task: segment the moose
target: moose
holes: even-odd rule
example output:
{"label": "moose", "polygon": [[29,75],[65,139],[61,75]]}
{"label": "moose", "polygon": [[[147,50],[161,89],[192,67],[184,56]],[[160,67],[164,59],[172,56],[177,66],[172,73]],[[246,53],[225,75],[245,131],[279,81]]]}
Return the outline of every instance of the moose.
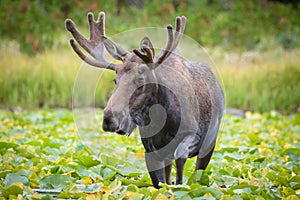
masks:
{"label": "moose", "polygon": [[[120,45],[107,38],[105,34],[105,12],[100,12],[96,22],[92,13],[87,14],[90,32],[90,39],[86,38],[78,31],[74,22],[70,19],[65,19],[66,29],[73,35],[74,39],[70,39],[70,45],[78,56],[91,66],[112,70],[117,74],[114,79],[116,89],[108,101],[107,105],[104,109],[102,127],[104,131],[114,132],[123,135],[132,133],[134,129],[138,127],[143,145],[145,149],[145,156],[146,166],[154,187],[159,188],[159,183],[172,184],[171,177],[172,164],[175,160],[176,166],[176,184],[182,184],[184,166],[187,158],[197,156],[195,170],[205,170],[210,160],[214,150],[224,108],[224,97],[223,92],[211,69],[205,64],[195,61],[187,61],[182,58],[177,48],[185,29],[186,17],[182,16],[176,18],[174,31],[172,24],[167,26],[167,42],[165,48],[160,51],[159,55],[155,57],[155,50],[150,39],[146,36],[141,40],[139,48],[128,51]],[[119,60],[121,64],[110,63],[104,57],[104,49],[115,59]],[[86,56],[79,47],[78,43],[90,56]]]}

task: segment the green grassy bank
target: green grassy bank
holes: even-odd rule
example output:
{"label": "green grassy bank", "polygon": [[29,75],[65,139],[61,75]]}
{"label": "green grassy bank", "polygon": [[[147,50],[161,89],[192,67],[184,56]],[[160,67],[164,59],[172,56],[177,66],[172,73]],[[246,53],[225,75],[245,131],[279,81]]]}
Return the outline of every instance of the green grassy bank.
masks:
{"label": "green grassy bank", "polygon": [[[0,64],[1,68],[0,79],[0,105],[2,108],[21,107],[30,109],[35,108],[72,107],[72,94],[75,83],[81,83],[80,89],[75,94],[80,97],[81,103],[77,103],[76,106],[93,106],[104,107],[108,99],[114,88],[113,79],[114,74],[106,71],[102,75],[101,70],[84,67],[85,69],[92,70],[79,82],[77,76],[82,64],[81,60],[72,52],[70,48],[60,48],[60,50],[51,50],[46,53],[33,56],[25,55],[16,51],[14,46],[6,45],[5,50],[0,50]],[[265,53],[252,52],[240,54],[217,51],[211,52],[212,58],[216,63],[218,69],[224,84],[227,106],[247,110],[263,112],[270,110],[276,110],[284,112],[295,112],[300,106],[300,84],[299,80],[300,74],[300,50],[286,51],[279,50]],[[91,74],[95,74],[101,78],[99,82],[89,82]],[[91,87],[92,84],[96,84],[96,89]],[[96,102],[88,102],[91,100]]]}

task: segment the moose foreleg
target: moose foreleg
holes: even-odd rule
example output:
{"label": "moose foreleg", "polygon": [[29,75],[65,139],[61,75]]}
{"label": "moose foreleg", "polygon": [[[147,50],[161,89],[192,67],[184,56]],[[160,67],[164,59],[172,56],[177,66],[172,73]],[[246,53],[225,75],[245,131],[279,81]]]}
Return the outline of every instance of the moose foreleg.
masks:
{"label": "moose foreleg", "polygon": [[197,170],[202,169],[200,170],[205,170],[210,161],[212,155],[214,150],[214,146],[211,150],[205,157],[201,158],[197,157],[196,167],[195,170]]}
{"label": "moose foreleg", "polygon": [[[173,163],[166,165],[165,168],[166,183],[170,185],[172,184],[171,179],[172,164]],[[164,163],[166,164],[166,162]]]}
{"label": "moose foreleg", "polygon": [[149,171],[149,174],[150,176],[154,187],[158,189],[158,188],[162,188],[159,185],[159,183],[166,183],[165,173],[165,169],[163,168],[161,169],[160,169],[153,171]]}
{"label": "moose foreleg", "polygon": [[165,170],[164,161],[161,161],[152,157],[152,156],[145,153],[145,159],[147,168],[152,181],[154,187],[156,188],[160,188],[159,183],[166,183],[166,177]]}
{"label": "moose foreleg", "polygon": [[176,163],[176,184],[182,184],[183,172],[185,163],[187,159],[188,158],[179,158],[175,161]]}

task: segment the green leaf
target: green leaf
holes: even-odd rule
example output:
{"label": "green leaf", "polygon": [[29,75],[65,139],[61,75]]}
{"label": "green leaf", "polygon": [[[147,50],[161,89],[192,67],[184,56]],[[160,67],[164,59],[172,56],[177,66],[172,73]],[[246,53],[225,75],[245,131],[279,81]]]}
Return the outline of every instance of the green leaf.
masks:
{"label": "green leaf", "polygon": [[0,149],[5,149],[14,148],[18,146],[17,144],[13,143],[4,142],[0,142]]}
{"label": "green leaf", "polygon": [[115,176],[116,175],[116,171],[113,170],[109,168],[103,168],[101,171],[100,175],[102,176],[104,180],[108,180]]}
{"label": "green leaf", "polygon": [[151,186],[152,184],[151,180],[148,174],[145,174],[141,179],[123,178],[121,180],[125,185],[129,185],[131,184],[135,185],[139,187],[144,187]]}
{"label": "green leaf", "polygon": [[229,190],[227,192],[231,194],[239,194],[246,193],[248,194],[256,190],[259,187],[247,184],[242,184],[235,186],[231,186]]}
{"label": "green leaf", "polygon": [[223,152],[230,152],[228,153],[238,152],[239,150],[239,148],[235,147],[225,147],[221,149],[218,151]]}
{"label": "green leaf", "polygon": [[30,176],[33,172],[31,170],[21,169],[19,170],[15,173],[22,176],[26,176],[26,177]]}
{"label": "green leaf", "polygon": [[52,175],[46,176],[42,178],[39,182],[41,188],[46,189],[62,189],[66,188],[73,182],[73,178],[69,177],[71,176],[63,175],[54,174]]}
{"label": "green leaf", "polygon": [[203,185],[204,185],[208,186],[209,184],[209,177],[205,171],[201,170],[196,170],[190,177],[187,182],[187,185],[190,185],[196,183]]}
{"label": "green leaf", "polygon": [[12,185],[2,188],[1,187],[2,196],[6,198],[9,198],[10,195],[13,195],[18,196],[18,195],[23,193],[23,189],[18,185],[12,184]]}
{"label": "green leaf", "polygon": [[138,192],[139,190],[139,188],[134,184],[130,184],[129,186],[128,184],[127,191],[135,192]]}
{"label": "green leaf", "polygon": [[198,197],[202,196],[207,193],[211,194],[211,195],[217,199],[220,199],[222,197],[223,193],[219,190],[214,188],[208,187],[204,187],[200,185],[194,184],[195,185],[191,185],[191,191],[189,193],[190,196],[193,197]]}
{"label": "green leaf", "polygon": [[5,178],[7,174],[11,173],[11,170],[2,170],[4,171],[0,171],[0,178]]}
{"label": "green leaf", "polygon": [[272,181],[276,180],[277,176],[275,172],[268,172],[266,175],[267,178]]}
{"label": "green leaf", "polygon": [[87,194],[83,192],[77,192],[73,194],[70,196],[74,199],[86,199]]}
{"label": "green leaf", "polygon": [[42,196],[41,200],[53,200],[55,199],[51,196],[47,194],[48,195]]}
{"label": "green leaf", "polygon": [[121,181],[117,178],[115,180],[110,183],[109,188],[110,190],[114,190],[120,186],[121,185]]}
{"label": "green leaf", "polygon": [[118,158],[108,156],[103,154],[101,156],[101,160],[104,165],[108,165],[115,166],[121,162],[117,159]]}
{"label": "green leaf", "polygon": [[51,174],[59,174],[62,170],[62,166],[60,165],[56,165],[50,168],[50,170]]}
{"label": "green leaf", "polygon": [[99,165],[100,163],[101,162],[93,157],[94,156],[88,155],[77,155],[76,158],[79,164],[88,168]]}
{"label": "green leaf", "polygon": [[103,183],[94,183],[96,184],[82,185],[77,184],[76,186],[79,192],[89,193],[93,193],[100,192],[100,187],[103,186]]}
{"label": "green leaf", "polygon": [[149,187],[141,187],[140,189],[140,193],[147,197],[147,196],[151,196],[151,193]]}
{"label": "green leaf", "polygon": [[296,190],[300,189],[300,175],[295,175],[297,176],[293,176],[289,181],[289,183],[292,188],[292,189]]}
{"label": "green leaf", "polygon": [[142,174],[142,172],[138,172],[136,168],[132,167],[120,166],[119,165],[117,169],[121,174],[121,175],[129,177],[134,177],[136,178]]}
{"label": "green leaf", "polygon": [[63,191],[57,196],[55,197],[58,199],[67,199],[71,198],[70,192],[65,190]]}
{"label": "green leaf", "polygon": [[153,193],[151,199],[153,200],[162,198],[163,199],[167,199],[168,193],[166,188],[161,188],[155,192],[154,191],[154,195]]}
{"label": "green leaf", "polygon": [[34,152],[30,151],[27,145],[21,145],[17,147],[16,146],[16,151],[18,154],[19,155],[25,157],[29,159],[34,158],[36,156]]}
{"label": "green leaf", "polygon": [[178,199],[183,199],[185,197],[186,200],[188,195],[189,198],[188,192],[184,191],[179,191],[181,190],[177,191],[173,191],[174,196]]}
{"label": "green leaf", "polygon": [[260,136],[257,134],[252,133],[253,134],[249,133],[251,134],[248,134],[248,138],[252,141],[250,142],[256,143],[258,143],[262,140],[258,137]]}
{"label": "green leaf", "polygon": [[243,155],[237,152],[236,152],[229,154],[228,153],[223,157],[226,159],[231,162],[234,161],[240,161],[246,158],[248,156],[244,155]]}
{"label": "green leaf", "polygon": [[299,148],[289,148],[285,150],[283,154],[284,155],[285,154],[289,154],[290,153],[295,155],[300,156],[300,152]]}
{"label": "green leaf", "polygon": [[264,162],[265,158],[266,157],[261,157],[256,159],[252,162],[256,162],[260,163]]}
{"label": "green leaf", "polygon": [[183,191],[189,191],[190,189],[191,188],[187,185],[169,185],[165,183],[160,183],[159,186],[164,187],[170,189],[172,189],[172,191],[182,190]]}
{"label": "green leaf", "polygon": [[292,170],[295,174],[300,175],[300,166],[294,166],[293,165]]}
{"label": "green leaf", "polygon": [[5,180],[7,184],[8,185],[12,185],[13,183],[20,182],[24,184],[25,185],[29,185],[29,181],[27,177],[18,175],[17,173],[9,173],[11,174],[7,174]]}

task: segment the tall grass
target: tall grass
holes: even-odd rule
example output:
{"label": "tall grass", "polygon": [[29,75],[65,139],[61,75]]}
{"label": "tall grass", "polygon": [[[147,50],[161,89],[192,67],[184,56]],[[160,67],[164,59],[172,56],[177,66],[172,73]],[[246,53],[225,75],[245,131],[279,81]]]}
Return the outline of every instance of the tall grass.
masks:
{"label": "tall grass", "polygon": [[[81,80],[76,80],[82,61],[78,58],[74,54],[70,48],[60,47],[32,57],[19,53],[16,44],[7,43],[0,48],[0,107],[5,108],[21,106],[20,107],[31,109],[34,108],[65,107],[70,108],[72,105],[72,94],[75,82],[80,84],[80,90],[75,93],[81,102],[75,105],[80,106],[95,105],[100,107],[104,107],[114,87],[113,80],[114,73],[104,73],[100,80],[96,89],[91,86],[90,79],[95,78],[90,76],[99,75],[99,70],[90,68],[86,76],[81,74]],[[210,52],[217,65],[224,83],[226,97],[227,107],[231,107],[260,112],[272,110],[277,110],[285,112],[295,112],[300,106],[300,50],[286,51],[279,50],[265,53],[251,52],[241,54],[231,53],[225,53],[219,50]]]}
{"label": "tall grass", "polygon": [[217,60],[220,72],[224,82],[226,94],[227,106],[248,110],[264,112],[265,111],[276,110],[284,112],[293,112],[300,108],[300,50],[288,51],[276,50],[276,51],[261,53],[256,52],[244,53],[239,55],[235,54],[228,54],[222,59]]}
{"label": "tall grass", "polygon": [[[31,108],[37,108],[65,107],[70,108],[72,105],[72,94],[76,77],[82,63],[82,61],[74,55],[70,48],[59,47],[54,50],[50,50],[45,53],[30,57],[19,52],[17,44],[8,42],[2,45],[0,52],[0,67],[1,71],[0,76],[0,107],[4,108],[17,107]],[[111,84],[106,84],[105,86],[96,90],[96,105],[101,106],[105,105],[106,98],[111,92],[114,86]],[[112,80],[111,75],[112,74],[104,75],[104,79]],[[76,94],[84,97],[84,91],[78,91]],[[80,102],[82,106],[87,105],[87,102]],[[90,87],[86,84],[86,88]]]}

